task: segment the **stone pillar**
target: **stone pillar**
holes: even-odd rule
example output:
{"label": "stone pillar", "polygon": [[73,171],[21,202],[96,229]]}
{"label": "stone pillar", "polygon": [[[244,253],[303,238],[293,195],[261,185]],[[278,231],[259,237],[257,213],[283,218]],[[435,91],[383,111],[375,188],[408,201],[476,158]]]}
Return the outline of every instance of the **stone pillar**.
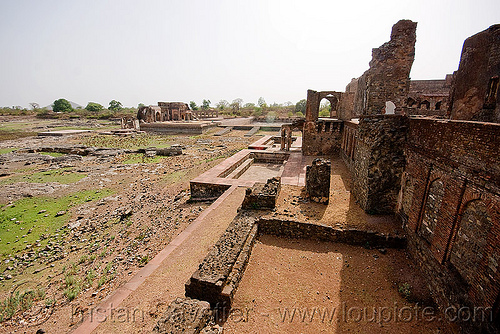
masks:
{"label": "stone pillar", "polygon": [[281,131],[281,141],[280,150],[282,150],[282,152],[285,148],[285,139],[286,135],[284,126],[282,124]]}
{"label": "stone pillar", "polygon": [[313,90],[308,90],[307,93],[306,112],[305,119],[306,117],[306,122],[316,122],[318,118],[319,114],[319,93]]}
{"label": "stone pillar", "polygon": [[306,167],[306,191],[307,195],[311,200],[315,202],[327,204],[329,202],[330,184],[331,164],[330,160],[317,158],[313,160],[312,165]]}

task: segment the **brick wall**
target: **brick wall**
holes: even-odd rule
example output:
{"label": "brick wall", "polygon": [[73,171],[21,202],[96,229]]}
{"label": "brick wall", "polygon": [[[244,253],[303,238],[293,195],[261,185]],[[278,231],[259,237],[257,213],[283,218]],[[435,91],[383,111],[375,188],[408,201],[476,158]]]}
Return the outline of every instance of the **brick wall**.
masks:
{"label": "brick wall", "polygon": [[[439,305],[445,307],[452,305],[458,308],[463,306],[496,308],[497,317],[498,311],[500,284],[500,271],[498,267],[500,259],[500,169],[498,162],[498,155],[500,144],[500,124],[457,121],[440,121],[431,119],[411,118],[409,122],[409,129],[406,150],[407,163],[403,177],[398,206],[398,211],[407,234],[409,251],[429,279],[428,282]],[[491,325],[490,321],[476,322],[470,324],[486,328]]]}

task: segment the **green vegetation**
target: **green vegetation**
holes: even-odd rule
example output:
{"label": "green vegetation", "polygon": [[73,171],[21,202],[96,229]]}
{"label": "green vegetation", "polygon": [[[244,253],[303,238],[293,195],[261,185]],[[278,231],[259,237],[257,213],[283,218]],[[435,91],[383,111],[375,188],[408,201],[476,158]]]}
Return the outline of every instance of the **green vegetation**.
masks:
{"label": "green vegetation", "polygon": [[23,312],[27,310],[32,306],[34,302],[41,300],[45,298],[45,290],[38,288],[32,290],[27,290],[21,293],[20,291],[16,291],[10,294],[10,296],[0,302],[0,323],[13,317],[18,311]]}
{"label": "green vegetation", "polygon": [[109,102],[109,108],[107,109],[114,111],[119,111],[124,108],[123,107],[121,102],[114,100],[113,100]]}
{"label": "green vegetation", "polygon": [[403,284],[399,286],[398,290],[401,295],[407,300],[410,301],[411,295],[411,285],[408,283],[403,283]]}
{"label": "green vegetation", "polygon": [[27,175],[14,175],[4,179],[0,181],[0,185],[13,184],[18,182],[41,183],[55,182],[63,184],[68,184],[77,182],[88,175],[76,172],[70,168],[63,168],[54,170],[39,172]]}
{"label": "green vegetation", "polygon": [[54,157],[58,157],[66,155],[64,153],[52,152],[41,152],[38,154],[46,155]]}
{"label": "green vegetation", "polygon": [[93,102],[89,102],[85,108],[87,110],[91,112],[98,112],[104,109],[104,107],[98,103]]}
{"label": "green vegetation", "polygon": [[142,266],[146,265],[149,261],[149,256],[147,255],[143,255],[145,256],[140,257],[139,261],[139,265]]}
{"label": "green vegetation", "polygon": [[176,171],[172,173],[168,174],[162,178],[162,181],[166,182],[168,184],[174,184],[184,179],[186,174],[187,174],[187,170],[179,170],[181,171]]}
{"label": "green vegetation", "polygon": [[68,213],[56,216],[58,212],[66,211],[73,206],[81,204],[85,202],[94,201],[111,195],[112,191],[108,189],[101,190],[92,190],[82,191],[59,198],[40,197],[24,198],[17,201],[11,205],[7,205],[0,209],[0,238],[2,242],[0,244],[0,256],[2,257],[16,251],[26,248],[26,245],[31,245],[36,244],[38,239],[43,244],[43,239],[54,233],[67,223],[70,217]]}
{"label": "green vegetation", "polygon": [[64,288],[63,295],[70,301],[74,300],[78,295],[81,290],[81,284],[77,277],[78,273],[78,269],[75,263],[71,262],[69,265],[69,268],[64,268],[65,277],[63,287]]}
{"label": "green vegetation", "polygon": [[14,151],[17,149],[15,148],[3,148],[5,149],[0,149],[0,155],[3,154],[9,153]]}
{"label": "green vegetation", "polygon": [[319,113],[319,117],[330,117],[330,111],[325,109],[321,110]]}
{"label": "green vegetation", "polygon": [[298,101],[295,106],[295,112],[297,113],[301,112],[303,116],[304,115],[306,111],[306,106],[307,102],[306,99],[301,99],[303,100]]}
{"label": "green vegetation", "polygon": [[194,101],[190,101],[189,105],[192,111],[193,110],[198,110],[198,106],[197,105]]}
{"label": "green vegetation", "polygon": [[128,154],[126,159],[121,162],[124,164],[147,163],[157,163],[163,160],[165,158],[160,156],[151,157],[147,157],[146,158],[144,154]]}
{"label": "green vegetation", "polygon": [[204,99],[202,103],[201,108],[203,110],[207,110],[211,107],[210,106],[211,101],[207,99]]}
{"label": "green vegetation", "polygon": [[116,276],[116,272],[112,270],[112,264],[110,263],[108,263],[102,271],[102,275],[100,277],[98,281],[98,288],[102,287],[105,284],[110,281]]}
{"label": "green vegetation", "polygon": [[170,142],[171,137],[167,136],[154,135],[148,134],[141,134],[134,137],[125,137],[105,136],[97,134],[83,138],[82,145],[94,147],[120,148],[125,149],[138,149],[142,148],[153,147],[162,148],[170,146]]}
{"label": "green vegetation", "polygon": [[62,99],[55,100],[53,104],[53,111],[56,112],[69,112],[73,111],[73,109],[69,101],[65,99],[61,98]]}

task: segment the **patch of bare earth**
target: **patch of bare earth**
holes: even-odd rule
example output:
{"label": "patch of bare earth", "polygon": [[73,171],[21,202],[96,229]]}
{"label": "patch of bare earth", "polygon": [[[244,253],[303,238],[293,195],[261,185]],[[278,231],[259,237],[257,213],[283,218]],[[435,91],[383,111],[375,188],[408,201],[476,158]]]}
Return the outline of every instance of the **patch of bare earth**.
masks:
{"label": "patch of bare earth", "polygon": [[[334,243],[279,238],[272,236],[261,236],[255,245],[247,268],[235,296],[232,308],[224,325],[224,333],[455,333],[457,328],[443,320],[436,307],[429,303],[429,296],[425,289],[422,278],[417,275],[411,263],[406,257],[404,251],[389,249],[383,254],[377,250]],[[402,297],[398,289],[406,283],[412,292],[412,303]]]}

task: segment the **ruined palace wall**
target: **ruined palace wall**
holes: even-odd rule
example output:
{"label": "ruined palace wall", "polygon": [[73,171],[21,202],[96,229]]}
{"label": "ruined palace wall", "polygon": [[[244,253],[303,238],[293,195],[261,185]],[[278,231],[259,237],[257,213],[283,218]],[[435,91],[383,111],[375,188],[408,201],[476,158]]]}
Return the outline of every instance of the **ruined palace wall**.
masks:
{"label": "ruined palace wall", "polygon": [[302,150],[303,154],[316,156],[323,155],[329,156],[330,155],[337,155],[340,150],[340,145],[342,134],[343,122],[338,120],[320,119],[315,122],[306,122],[303,131],[303,135]]}
{"label": "ruined palace wall", "polygon": [[403,173],[405,164],[404,147],[408,125],[408,118],[400,115],[374,115],[361,117],[358,124],[348,122],[345,127],[342,140],[342,156],[351,172],[353,183],[352,191],[363,210],[371,214],[394,213],[396,209],[397,197],[399,192],[401,176]]}
{"label": "ruined palace wall", "polygon": [[[406,151],[407,162],[398,204],[398,213],[402,220],[407,235],[409,252],[429,278],[428,283],[439,305],[443,307],[491,307],[498,320],[498,306],[500,302],[500,273],[498,266],[500,262],[500,168],[498,162],[498,149],[500,145],[500,124],[457,121],[439,121],[430,119],[410,118]],[[491,319],[482,323],[474,323],[485,327],[490,326]]]}
{"label": "ruined palace wall", "polygon": [[453,103],[452,107],[451,118],[459,120],[472,120],[494,122],[500,122],[500,100],[499,87],[500,65],[500,24],[497,24],[465,40],[463,47],[458,71],[456,73],[452,86],[452,99]]}
{"label": "ruined palace wall", "polygon": [[417,23],[409,20],[401,20],[393,26],[390,41],[377,48],[372,50],[372,59],[370,62],[370,67],[358,80],[358,85],[354,104],[355,114],[362,115],[368,115],[381,114],[387,101],[391,101],[399,108],[404,106],[410,84],[409,76],[414,59]]}
{"label": "ruined palace wall", "polygon": [[339,153],[341,136],[343,126],[343,122],[336,119],[326,118],[319,118],[319,109],[320,101],[324,98],[334,101],[337,106],[342,99],[342,93],[336,92],[319,92],[312,90],[307,90],[307,99],[305,121],[303,127],[302,153],[306,155],[335,155]]}

